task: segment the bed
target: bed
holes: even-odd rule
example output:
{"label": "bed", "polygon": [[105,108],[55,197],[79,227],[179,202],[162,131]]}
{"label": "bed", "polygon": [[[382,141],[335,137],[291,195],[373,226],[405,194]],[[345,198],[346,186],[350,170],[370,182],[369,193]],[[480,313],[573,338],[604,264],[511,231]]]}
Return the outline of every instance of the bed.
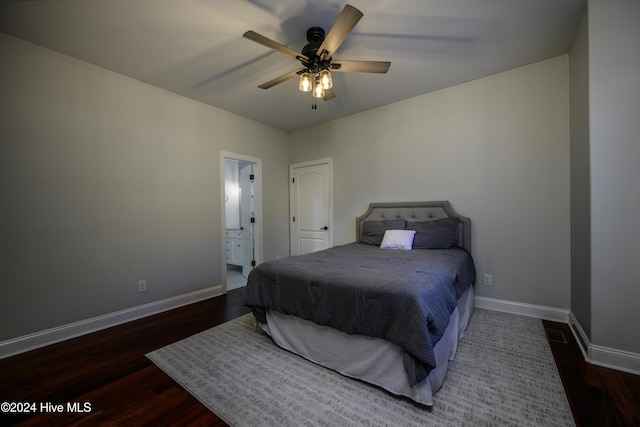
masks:
{"label": "bed", "polygon": [[425,202],[371,203],[364,214],[356,218],[356,242],[313,253],[264,262],[252,270],[248,278],[244,304],[252,308],[257,324],[271,336],[276,344],[309,360],[353,378],[359,379],[380,387],[398,396],[404,396],[424,405],[433,406],[433,396],[444,382],[449,362],[455,356],[458,340],[462,337],[473,311],[473,286],[476,274],[471,252],[471,219],[457,214],[446,200]]}

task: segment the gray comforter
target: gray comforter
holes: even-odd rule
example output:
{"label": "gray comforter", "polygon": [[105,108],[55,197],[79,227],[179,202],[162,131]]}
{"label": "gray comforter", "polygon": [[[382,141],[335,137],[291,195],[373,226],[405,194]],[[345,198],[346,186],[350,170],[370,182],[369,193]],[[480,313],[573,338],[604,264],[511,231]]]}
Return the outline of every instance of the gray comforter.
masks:
{"label": "gray comforter", "polygon": [[434,346],[443,335],[458,299],[475,280],[475,269],[471,256],[462,249],[385,250],[361,243],[351,243],[314,253],[266,262],[259,265],[249,274],[244,304],[252,308],[258,321],[266,323],[265,308],[300,317],[347,333],[383,338],[406,350],[405,365],[411,386],[423,381],[435,366]]}

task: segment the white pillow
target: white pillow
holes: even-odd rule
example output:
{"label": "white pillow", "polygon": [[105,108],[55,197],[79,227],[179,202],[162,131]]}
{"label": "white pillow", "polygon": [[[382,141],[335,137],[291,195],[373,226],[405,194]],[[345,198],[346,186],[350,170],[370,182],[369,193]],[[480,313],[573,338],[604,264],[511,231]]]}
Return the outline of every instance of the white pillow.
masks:
{"label": "white pillow", "polygon": [[413,242],[416,231],[414,230],[386,230],[380,247],[382,249],[391,249],[412,250]]}

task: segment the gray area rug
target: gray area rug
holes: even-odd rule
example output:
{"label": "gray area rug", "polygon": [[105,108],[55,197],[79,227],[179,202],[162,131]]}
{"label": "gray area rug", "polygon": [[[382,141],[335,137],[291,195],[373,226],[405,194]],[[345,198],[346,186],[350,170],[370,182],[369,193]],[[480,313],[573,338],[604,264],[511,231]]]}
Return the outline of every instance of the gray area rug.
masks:
{"label": "gray area rug", "polygon": [[146,356],[212,411],[231,426],[532,426],[574,426],[574,422],[541,321],[533,318],[480,309],[476,309],[441,389],[434,397],[434,407],[427,408],[402,398],[398,398],[374,386],[348,378],[310,362],[276,346],[263,331],[254,326],[253,316],[249,314],[152,352]]}

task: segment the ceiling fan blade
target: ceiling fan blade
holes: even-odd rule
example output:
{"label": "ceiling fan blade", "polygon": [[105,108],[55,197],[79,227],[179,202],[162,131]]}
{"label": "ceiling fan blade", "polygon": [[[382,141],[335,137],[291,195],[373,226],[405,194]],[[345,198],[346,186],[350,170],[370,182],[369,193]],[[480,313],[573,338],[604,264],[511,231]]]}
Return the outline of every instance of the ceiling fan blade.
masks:
{"label": "ceiling fan blade", "polygon": [[342,43],[358,22],[362,18],[363,14],[361,11],[352,6],[347,4],[345,6],[335,22],[318,50],[319,56],[324,59],[330,58]]}
{"label": "ceiling fan blade", "polygon": [[335,94],[332,88],[325,90],[325,95],[323,98],[324,101],[327,101],[335,98]]}
{"label": "ceiling fan blade", "polygon": [[354,72],[377,73],[387,73],[392,62],[384,61],[364,61],[342,60],[336,60],[331,63],[330,71],[345,72]]}
{"label": "ceiling fan blade", "polygon": [[302,73],[302,72],[306,69],[302,68],[293,71],[277,78],[257,86],[262,89],[267,89],[293,78]]}
{"label": "ceiling fan blade", "polygon": [[250,30],[244,33],[243,37],[284,54],[292,57],[296,59],[300,59],[309,60],[307,56],[293,50],[281,44],[270,39],[255,32]]}

